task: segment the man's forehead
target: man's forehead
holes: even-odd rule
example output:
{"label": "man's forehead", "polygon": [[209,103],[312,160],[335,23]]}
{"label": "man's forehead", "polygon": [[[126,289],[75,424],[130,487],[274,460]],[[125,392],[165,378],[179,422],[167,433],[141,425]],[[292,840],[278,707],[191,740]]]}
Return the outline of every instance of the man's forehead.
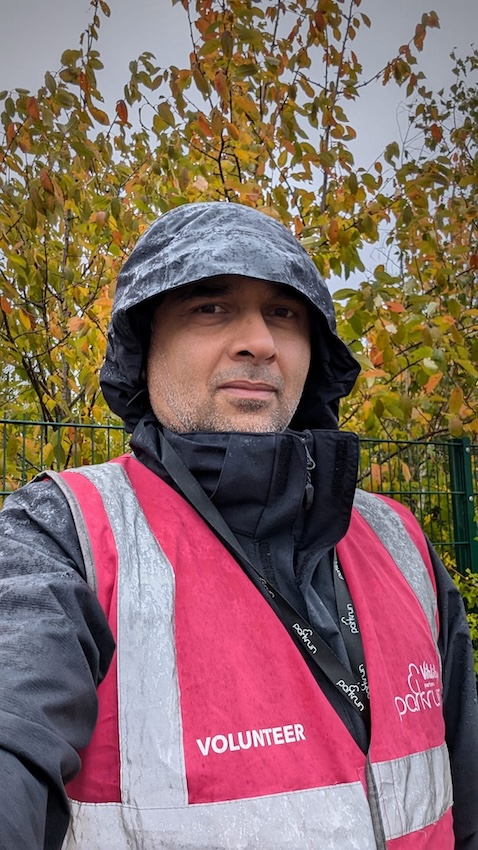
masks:
{"label": "man's forehead", "polygon": [[237,275],[216,275],[180,287],[167,293],[168,300],[185,301],[200,297],[208,297],[220,294],[224,296],[238,294],[247,287],[256,285],[262,287],[265,295],[275,296],[308,304],[308,299],[292,287],[285,284]]}

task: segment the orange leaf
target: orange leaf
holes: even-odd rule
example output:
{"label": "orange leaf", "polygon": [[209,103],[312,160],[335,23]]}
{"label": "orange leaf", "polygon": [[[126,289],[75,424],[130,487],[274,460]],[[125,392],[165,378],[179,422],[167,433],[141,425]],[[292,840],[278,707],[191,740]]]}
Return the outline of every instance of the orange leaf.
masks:
{"label": "orange leaf", "polygon": [[89,109],[91,115],[99,124],[106,125],[110,124],[108,115],[102,110],[95,107],[90,104]]}
{"label": "orange leaf", "polygon": [[31,148],[31,139],[28,130],[23,129],[18,136],[18,144],[22,152],[26,153],[30,152]]}
{"label": "orange leaf", "polygon": [[78,316],[74,316],[68,319],[67,326],[69,331],[73,333],[77,333],[81,331],[84,327],[85,323],[84,319]]}
{"label": "orange leaf", "polygon": [[237,140],[240,138],[240,134],[238,129],[235,124],[229,122],[229,123],[226,124],[227,129],[231,138],[235,140]]}
{"label": "orange leaf", "polygon": [[88,92],[90,87],[88,81],[86,74],[82,71],[80,71],[78,75],[78,82],[81,89],[83,91],[86,93]]}
{"label": "orange leaf", "polygon": [[337,241],[339,231],[339,227],[338,223],[336,219],[331,219],[328,230],[328,238],[331,245],[335,244]]}
{"label": "orange leaf", "polygon": [[199,112],[198,117],[198,121],[199,127],[204,134],[208,136],[212,136],[213,134],[208,122],[205,116],[202,112]]}
{"label": "orange leaf", "polygon": [[361,376],[366,378],[370,377],[371,378],[383,377],[387,375],[387,373],[384,369],[374,368],[372,369],[366,369],[361,372]]}
{"label": "orange leaf", "polygon": [[459,416],[455,415],[451,415],[449,419],[448,426],[450,434],[454,437],[458,437],[462,436],[463,430],[463,425],[462,421]]}
{"label": "orange leaf", "polygon": [[26,109],[27,113],[31,118],[35,120],[39,120],[39,109],[38,102],[36,98],[32,96],[27,98]]}
{"label": "orange leaf", "polygon": [[374,486],[381,486],[382,482],[382,472],[381,465],[377,463],[371,462],[371,476],[372,482]]}
{"label": "orange leaf", "polygon": [[3,296],[1,296],[0,301],[0,305],[2,310],[5,314],[9,314],[12,312],[12,308],[10,304],[7,299]]}
{"label": "orange leaf", "polygon": [[406,309],[404,305],[399,302],[395,301],[388,301],[390,302],[385,302],[385,306],[392,312],[398,313],[405,312],[406,312]]}
{"label": "orange leaf", "polygon": [[379,366],[383,364],[383,352],[379,350],[377,346],[373,344],[370,349],[369,355],[371,361],[374,366]]}
{"label": "orange leaf", "polygon": [[420,22],[416,27],[415,31],[415,35],[413,39],[414,45],[420,52],[423,48],[423,44],[426,32],[425,28]]}
{"label": "orange leaf", "polygon": [[441,380],[443,376],[442,372],[437,372],[430,377],[424,387],[427,394],[431,393],[436,387]]}
{"label": "orange leaf", "polygon": [[10,122],[6,130],[6,139],[8,144],[12,144],[11,143],[15,137],[16,133],[15,123],[11,122]]}
{"label": "orange leaf", "polygon": [[214,83],[214,87],[216,91],[222,100],[226,100],[229,95],[229,88],[228,84],[227,79],[221,68],[215,73]]}
{"label": "orange leaf", "polygon": [[124,100],[118,100],[116,104],[116,113],[119,119],[122,123],[126,123],[128,120],[128,111],[127,106]]}
{"label": "orange leaf", "polygon": [[40,173],[40,182],[42,186],[46,192],[52,195],[54,194],[54,187],[51,179],[46,168],[43,168]]}
{"label": "orange leaf", "polygon": [[223,127],[223,124],[221,112],[216,108],[212,109],[210,117],[211,127],[213,132],[215,136],[221,136]]}
{"label": "orange leaf", "polygon": [[431,125],[431,134],[433,139],[437,143],[441,141],[443,136],[443,132],[441,128],[436,124]]}
{"label": "orange leaf", "polygon": [[478,254],[476,253],[471,255],[470,256],[469,260],[470,266],[470,268],[474,269],[478,269]]}

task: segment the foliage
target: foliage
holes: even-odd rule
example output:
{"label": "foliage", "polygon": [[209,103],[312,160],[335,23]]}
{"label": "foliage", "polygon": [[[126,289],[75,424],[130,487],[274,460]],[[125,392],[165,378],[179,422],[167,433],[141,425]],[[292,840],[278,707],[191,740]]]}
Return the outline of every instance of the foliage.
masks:
{"label": "foliage", "polygon": [[[3,373],[0,388],[0,402],[5,413],[40,416],[48,420],[101,417],[105,405],[98,391],[97,372],[104,353],[105,329],[116,273],[144,227],[167,208],[190,201],[208,199],[238,201],[260,207],[290,226],[308,247],[323,275],[361,270],[360,246],[379,238],[379,223],[400,215],[399,199],[381,194],[384,184],[382,162],[370,173],[355,168],[350,147],[356,133],[344,113],[348,101],[359,97],[362,86],[396,83],[412,95],[424,76],[414,68],[428,28],[439,26],[435,13],[423,15],[412,39],[371,81],[364,80],[361,64],[353,48],[360,29],[371,25],[358,0],[290,0],[253,6],[251,2],[206,0],[181,1],[189,21],[191,52],[187,66],[161,69],[152,54],[144,53],[130,64],[130,78],[113,117],[106,113],[96,77],[102,65],[97,46],[101,17],[111,13],[105,0],[92,0],[92,20],[76,49],[63,51],[59,74],[46,73],[45,82],[35,96],[22,89],[0,93],[4,134],[0,157],[0,273],[1,279],[0,350]],[[376,327],[388,307],[377,306],[386,289],[383,280],[365,285],[342,311],[341,327],[369,369],[345,413],[346,420],[363,430],[376,430],[393,418],[403,425],[405,402],[396,404],[395,393],[403,395],[404,352],[388,372],[371,361],[371,344],[382,344]],[[404,342],[391,336],[391,351]],[[393,297],[400,307],[405,296]]]}
{"label": "foliage", "polygon": [[455,582],[465,602],[468,612],[467,616],[474,648],[474,656],[475,672],[478,676],[478,574],[468,570],[465,576],[463,576],[455,570],[452,564],[445,564],[452,574]]}
{"label": "foliage", "polygon": [[357,292],[348,294],[342,317],[342,331],[358,352],[370,359],[346,414],[370,435],[389,434],[414,438],[447,433],[453,436],[477,435],[478,318],[478,99],[470,78],[478,68],[478,50],[464,60],[454,58],[456,81],[449,93],[434,95],[423,87],[410,110],[410,128],[401,152],[395,143],[385,151],[385,160],[401,159],[390,173],[387,200],[377,195],[376,202],[386,209],[390,224],[386,242],[393,248],[395,270],[377,267],[372,279],[364,283]]}
{"label": "foliage", "polygon": [[27,482],[44,469],[60,470],[95,463],[101,463],[121,454],[126,450],[127,436],[121,425],[111,423],[99,425],[95,423],[50,423],[46,421],[23,420],[18,419],[0,419],[0,441],[2,448],[0,452],[0,499]]}

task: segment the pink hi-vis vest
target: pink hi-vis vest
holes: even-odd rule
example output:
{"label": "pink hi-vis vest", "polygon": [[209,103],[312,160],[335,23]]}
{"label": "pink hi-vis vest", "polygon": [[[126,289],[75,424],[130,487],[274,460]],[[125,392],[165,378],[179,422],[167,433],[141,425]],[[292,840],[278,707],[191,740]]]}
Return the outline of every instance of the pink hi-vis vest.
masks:
{"label": "pink hi-vis vest", "polygon": [[89,583],[96,589],[118,643],[109,673],[99,688],[99,718],[91,742],[82,755],[83,770],[67,788],[71,801],[72,819],[63,850],[154,850],[158,848],[296,850],[453,850],[451,781],[441,702],[441,673],[436,641],[436,601],[426,543],[413,517],[399,505],[359,491],[348,533],[337,549],[356,610],[364,644],[371,700],[372,734],[368,760],[319,688],[295,644],[271,608],[199,515],[174,491],[130,455],[113,462],[52,476],[69,500],[81,542]]}

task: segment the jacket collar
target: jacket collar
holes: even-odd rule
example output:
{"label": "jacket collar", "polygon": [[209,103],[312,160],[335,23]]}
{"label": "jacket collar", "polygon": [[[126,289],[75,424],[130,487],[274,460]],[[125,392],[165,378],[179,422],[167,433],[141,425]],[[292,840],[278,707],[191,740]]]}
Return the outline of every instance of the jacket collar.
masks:
{"label": "jacket collar", "polygon": [[[356,480],[358,453],[358,439],[354,434],[332,430],[295,432],[290,430],[274,434],[206,432],[179,434],[163,429],[164,436],[204,489],[248,554],[267,573],[268,559],[277,584],[281,584],[281,576],[292,578],[304,591],[319,559],[345,535],[349,524]],[[139,460],[171,484],[161,465],[157,420],[150,413],[137,425],[130,444]],[[309,482],[313,488],[313,497],[309,510],[305,506],[306,486]]]}

